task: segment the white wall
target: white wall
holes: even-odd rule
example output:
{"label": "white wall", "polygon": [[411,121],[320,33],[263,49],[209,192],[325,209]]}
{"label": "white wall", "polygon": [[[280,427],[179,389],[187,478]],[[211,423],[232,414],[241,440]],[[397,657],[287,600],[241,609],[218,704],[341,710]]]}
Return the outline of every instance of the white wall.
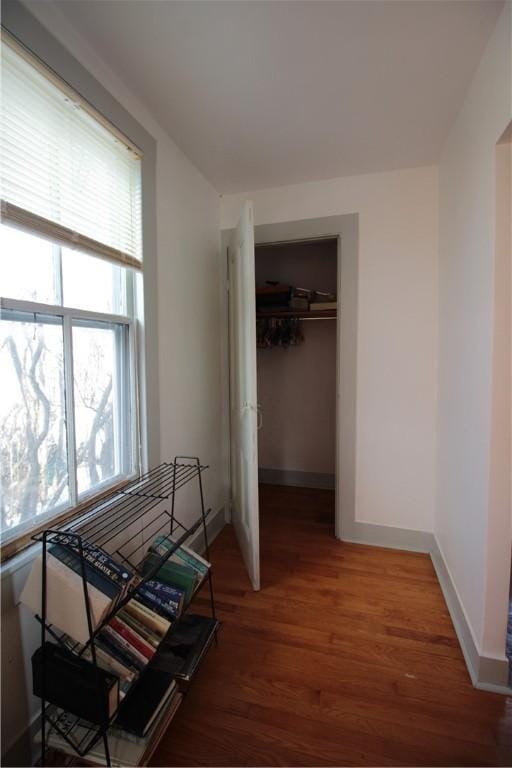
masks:
{"label": "white wall", "polygon": [[495,311],[495,235],[496,219],[495,196],[495,145],[511,118],[511,4],[507,3],[499,19],[443,151],[440,168],[439,377],[438,485],[436,533],[440,547],[466,615],[477,648],[481,655],[503,659],[506,615],[506,597],[510,559],[510,514],[501,513],[491,504],[490,453],[492,403],[493,340]]}
{"label": "white wall", "polygon": [[437,168],[427,167],[395,172],[356,176],[224,196],[221,201],[221,227],[234,227],[242,201],[248,198],[254,200],[255,224],[272,223],[350,213],[359,213],[359,282],[356,495],[356,520],[409,529],[432,531],[434,511],[437,362],[437,239],[438,217]]}
{"label": "white wall", "polygon": [[260,468],[335,475],[335,464],[336,362],[336,321],[315,321],[302,323],[304,340],[301,345],[282,348],[257,349],[258,377],[258,402],[261,407],[262,427],[258,434],[258,462]]}
{"label": "white wall", "polygon": [[[218,195],[121,81],[106,68],[91,49],[66,23],[55,9],[43,3],[27,4],[33,13],[152,135],[157,140],[157,244],[161,441],[161,459],[168,459],[176,453],[198,455],[212,467],[207,474],[205,491],[207,503],[216,511],[225,503],[226,479],[223,461],[221,352],[222,333],[219,293],[219,202]],[[31,681],[30,658],[39,641],[35,620],[23,607],[17,607],[16,602],[27,572],[26,556],[16,562],[12,561],[2,575],[2,751],[8,750],[23,732],[38,710],[39,701],[30,694]],[[197,514],[197,506],[185,495],[188,514]]]}
{"label": "white wall", "polygon": [[[161,458],[169,461],[175,454],[198,456],[210,467],[204,478],[207,503],[216,511],[224,505],[227,479],[222,461],[223,442],[222,413],[221,343],[223,331],[220,300],[219,249],[219,197],[169,140],[162,137],[157,144],[157,211],[159,343]],[[186,497],[191,515],[197,515],[197,498],[187,493]]]}

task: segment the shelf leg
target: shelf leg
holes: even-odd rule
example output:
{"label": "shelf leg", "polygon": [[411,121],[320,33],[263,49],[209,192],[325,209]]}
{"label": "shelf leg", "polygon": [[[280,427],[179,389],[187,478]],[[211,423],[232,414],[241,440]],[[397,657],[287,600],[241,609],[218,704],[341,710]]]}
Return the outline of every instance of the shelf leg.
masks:
{"label": "shelf leg", "polygon": [[105,760],[106,766],[111,766],[111,760],[108,742],[108,736],[106,731],[103,736],[104,749],[105,753]]}
{"label": "shelf leg", "polygon": [[[197,458],[198,472],[198,478],[201,506],[201,511],[203,532],[204,540],[205,552],[207,560],[210,560],[209,543],[206,523],[204,497],[201,473],[199,457]],[[215,603],[211,568],[208,572],[208,576],[210,597],[211,613],[213,619],[216,620]],[[216,647],[218,644],[218,640],[217,631],[215,631],[215,636],[214,638]]]}
{"label": "shelf leg", "polygon": [[174,521],[175,505],[176,483],[176,475],[177,457],[175,457],[173,463],[173,479],[172,486],[171,509],[171,537],[174,530]]}
{"label": "shelf leg", "polygon": [[206,522],[205,515],[206,514],[205,509],[203,488],[199,458],[197,458],[198,474],[198,480],[200,497],[202,521],[205,547],[206,558],[210,561],[209,544],[208,539]]}
{"label": "shelf leg", "polygon": [[[210,598],[211,612],[212,618],[216,621],[215,601],[214,598],[213,584],[211,568],[208,573],[209,585]],[[217,630],[215,630],[214,641],[216,646],[218,646],[218,635]]]}
{"label": "shelf leg", "polygon": [[[89,635],[89,642],[91,653],[91,659],[95,669],[96,685],[98,693],[98,701],[101,701],[102,689],[100,679],[99,670],[97,661],[94,637],[94,629],[91,609],[88,592],[88,587],[82,538],[78,536],[78,546],[80,561],[82,582]],[[111,766],[108,742],[108,734],[106,729],[103,734],[103,738],[105,753],[106,765]]]}
{"label": "shelf leg", "polygon": [[47,542],[46,531],[43,536],[42,573],[42,603],[41,640],[41,646],[43,650],[42,661],[42,670],[41,691],[42,695],[41,702],[42,711],[41,724],[42,729],[41,748],[41,766],[45,766],[46,752],[46,654],[45,650],[46,630],[47,598],[47,574],[46,570]]}

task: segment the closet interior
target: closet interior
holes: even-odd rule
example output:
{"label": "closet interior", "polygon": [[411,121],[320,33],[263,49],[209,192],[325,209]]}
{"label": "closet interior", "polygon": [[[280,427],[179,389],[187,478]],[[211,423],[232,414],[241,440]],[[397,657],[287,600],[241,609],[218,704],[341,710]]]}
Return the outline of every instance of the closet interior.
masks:
{"label": "closet interior", "polygon": [[312,488],[335,488],[337,314],[340,309],[337,300],[337,238],[298,242],[256,245],[255,255],[257,331],[257,379],[260,422],[258,437],[259,469],[260,482]]}

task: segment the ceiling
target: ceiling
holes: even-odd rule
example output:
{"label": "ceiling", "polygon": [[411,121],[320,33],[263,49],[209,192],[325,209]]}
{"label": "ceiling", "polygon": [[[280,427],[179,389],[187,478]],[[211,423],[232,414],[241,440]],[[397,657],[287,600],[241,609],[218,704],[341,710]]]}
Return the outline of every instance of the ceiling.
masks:
{"label": "ceiling", "polygon": [[347,0],[335,2],[322,0],[80,0],[46,0],[54,5],[149,109],[172,138],[221,194],[308,181],[436,163],[503,3],[490,0]]}

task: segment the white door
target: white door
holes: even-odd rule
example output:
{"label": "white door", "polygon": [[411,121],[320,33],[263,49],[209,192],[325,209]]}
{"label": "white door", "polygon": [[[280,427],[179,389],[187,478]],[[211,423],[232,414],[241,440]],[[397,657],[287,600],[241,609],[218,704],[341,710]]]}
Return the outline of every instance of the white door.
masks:
{"label": "white door", "polygon": [[258,476],[257,433],[258,412],[257,407],[255,277],[253,211],[252,202],[245,202],[238,226],[232,236],[228,249],[229,319],[230,349],[230,419],[231,441],[231,518],[247,570],[254,590],[260,589]]}

